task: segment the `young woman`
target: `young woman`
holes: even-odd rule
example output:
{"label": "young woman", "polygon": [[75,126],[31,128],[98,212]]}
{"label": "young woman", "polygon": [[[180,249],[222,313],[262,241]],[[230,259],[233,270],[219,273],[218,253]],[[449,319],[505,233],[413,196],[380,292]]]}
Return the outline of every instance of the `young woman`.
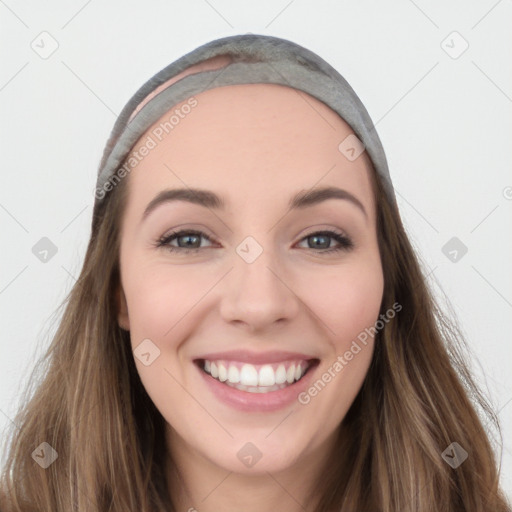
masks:
{"label": "young woman", "polygon": [[287,40],[251,34],[215,40],[189,53],[154,76],[130,100],[117,121],[100,165],[90,241],[80,278],[70,294],[64,316],[46,358],[47,370],[43,381],[18,416],[2,484],[1,511],[112,512],[274,510],[324,512],[479,512],[511,510],[499,488],[499,471],[487,429],[498,420],[470,376],[460,351],[461,337],[436,306],[401,222],[382,146],[366,110],[347,82],[319,56]]}

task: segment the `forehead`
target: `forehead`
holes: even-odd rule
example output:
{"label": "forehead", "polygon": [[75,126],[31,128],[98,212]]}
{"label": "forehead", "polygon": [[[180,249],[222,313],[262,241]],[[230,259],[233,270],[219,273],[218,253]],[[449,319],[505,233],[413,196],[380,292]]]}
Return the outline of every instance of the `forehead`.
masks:
{"label": "forehead", "polygon": [[[262,193],[279,196],[284,192],[330,185],[341,186],[369,201],[371,188],[369,174],[372,170],[370,160],[365,152],[351,162],[338,147],[348,136],[355,137],[352,129],[338,114],[316,98],[296,89],[274,84],[245,84],[215,88],[196,95],[192,100],[184,101],[162,115],[141,137],[131,154],[143,153],[129,177],[130,195],[146,199],[162,189],[187,186],[215,189],[231,189],[239,198]],[[230,191],[222,194],[230,197]]]}

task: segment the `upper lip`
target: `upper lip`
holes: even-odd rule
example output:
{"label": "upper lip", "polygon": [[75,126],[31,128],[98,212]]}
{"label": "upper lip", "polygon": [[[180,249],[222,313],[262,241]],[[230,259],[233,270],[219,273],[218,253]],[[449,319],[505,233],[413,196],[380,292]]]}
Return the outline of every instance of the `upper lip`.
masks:
{"label": "upper lip", "polygon": [[244,350],[233,350],[229,351],[219,352],[205,354],[194,359],[199,360],[207,360],[211,361],[222,360],[227,360],[238,361],[253,364],[278,363],[279,362],[294,360],[309,360],[318,359],[313,356],[301,353],[285,351],[278,351],[256,352]]}

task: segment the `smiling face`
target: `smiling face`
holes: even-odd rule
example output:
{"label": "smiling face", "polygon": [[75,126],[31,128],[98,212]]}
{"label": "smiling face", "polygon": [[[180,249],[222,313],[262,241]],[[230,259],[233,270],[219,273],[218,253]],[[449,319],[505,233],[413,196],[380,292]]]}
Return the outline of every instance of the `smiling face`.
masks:
{"label": "smiling face", "polygon": [[[350,162],[337,147],[353,131],[336,113],[314,98],[290,88],[266,83],[216,88],[197,95],[197,105],[158,141],[154,131],[170,114],[163,116],[140,140],[133,152],[152,146],[128,177],[128,200],[122,221],[120,260],[122,292],[118,324],[130,332],[138,372],[148,394],[169,425],[168,441],[176,461],[192,461],[238,473],[276,472],[323,458],[339,425],[356,396],[368,370],[373,350],[372,338],[354,350],[353,340],[377,321],[383,293],[383,277],[376,233],[376,215],[370,176],[371,166],[366,153]],[[201,189],[192,202],[190,189]],[[331,188],[324,194],[311,195],[322,188]],[[148,145],[148,134],[157,144]],[[344,354],[352,350],[350,360]]]}

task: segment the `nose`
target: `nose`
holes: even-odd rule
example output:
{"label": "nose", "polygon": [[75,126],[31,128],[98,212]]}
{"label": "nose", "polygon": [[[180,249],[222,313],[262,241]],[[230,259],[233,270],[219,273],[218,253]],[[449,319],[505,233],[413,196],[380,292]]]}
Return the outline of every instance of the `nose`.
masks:
{"label": "nose", "polygon": [[288,282],[287,274],[278,263],[269,250],[264,250],[256,260],[251,263],[245,261],[237,255],[234,259],[234,267],[227,277],[221,305],[221,314],[224,320],[229,323],[242,325],[251,332],[262,331],[276,324],[284,324],[295,318],[300,308],[300,302],[293,288],[293,283]]}

